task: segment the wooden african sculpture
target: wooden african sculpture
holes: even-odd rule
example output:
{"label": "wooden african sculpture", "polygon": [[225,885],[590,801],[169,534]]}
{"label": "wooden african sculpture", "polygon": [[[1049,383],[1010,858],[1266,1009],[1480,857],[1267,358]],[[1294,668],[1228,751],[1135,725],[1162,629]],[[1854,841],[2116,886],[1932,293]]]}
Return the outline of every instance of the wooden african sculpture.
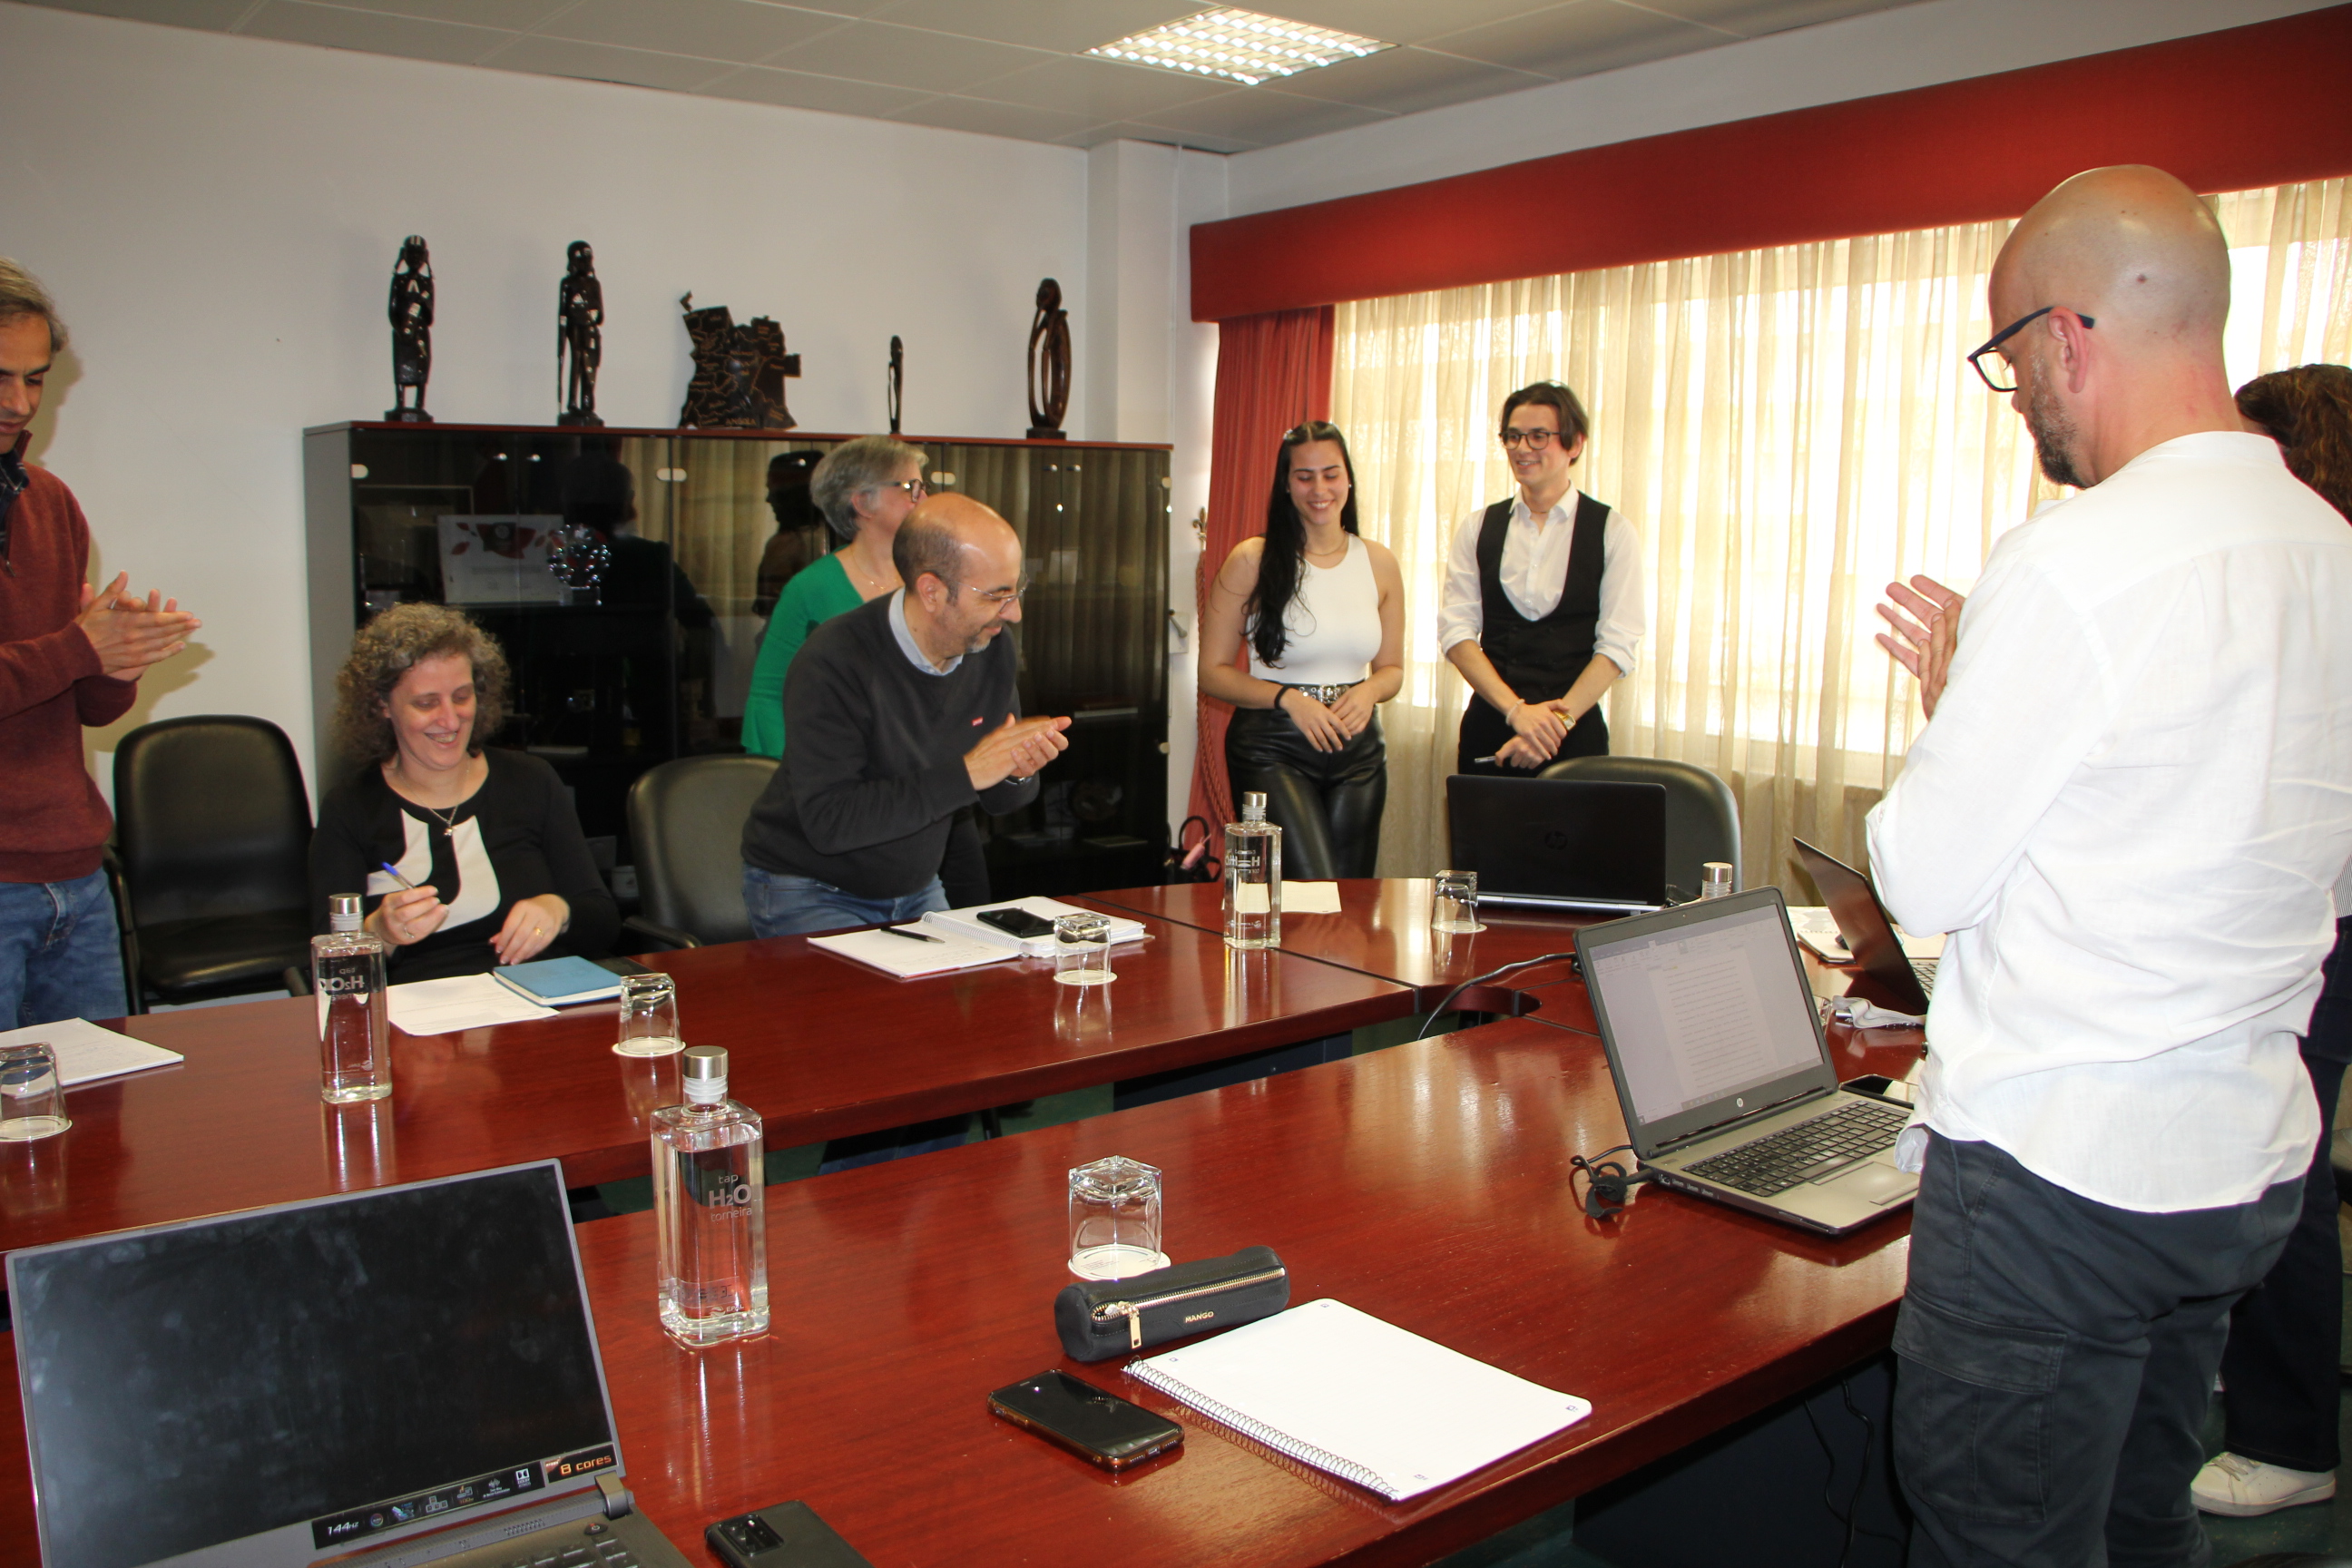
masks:
{"label": "wooden african sculpture", "polygon": [[1071,348],[1067,311],[1062,308],[1062,293],[1055,278],[1042,279],[1036,297],[1036,310],[1027,353],[1029,409],[1031,423],[1027,435],[1030,439],[1061,439],[1066,436],[1061,425],[1067,410],[1071,378]]}
{"label": "wooden african sculpture", "polygon": [[557,420],[559,426],[601,426],[604,422],[594,410],[595,381],[601,360],[601,325],[604,320],[601,284],[594,274],[593,250],[586,241],[575,241],[569,246],[567,271],[559,282],[558,371],[563,408]]}
{"label": "wooden african sculpture", "polygon": [[887,401],[889,434],[897,437],[901,431],[904,362],[903,345],[900,337],[894,334],[890,340],[887,390]]}
{"label": "wooden african sculpture", "polygon": [[431,364],[430,331],[435,319],[435,287],[426,243],[421,236],[411,235],[404,242],[391,279],[387,315],[392,328],[395,405],[384,413],[386,421],[432,423],[424,405]]}
{"label": "wooden african sculpture", "polygon": [[726,306],[693,309],[690,292],[679,300],[692,346],[694,369],[679,419],[680,426],[790,429],[797,423],[787,407],[785,381],[801,375],[801,355],[785,352],[785,335],[771,318],[758,317],[739,327]]}

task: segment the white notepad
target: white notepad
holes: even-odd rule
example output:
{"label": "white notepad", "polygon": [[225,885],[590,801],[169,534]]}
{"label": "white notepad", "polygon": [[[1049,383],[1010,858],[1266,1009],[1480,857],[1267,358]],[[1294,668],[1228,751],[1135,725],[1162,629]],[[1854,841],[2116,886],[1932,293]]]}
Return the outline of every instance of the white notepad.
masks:
{"label": "white notepad", "polygon": [[901,978],[912,978],[1014,961],[1024,956],[1019,945],[1002,945],[964,936],[921,922],[897,928],[919,933],[925,941],[892,936],[878,929],[809,937],[809,946],[829,951]]}
{"label": "white notepad", "polygon": [[56,1048],[60,1083],[67,1088],[155,1067],[184,1062],[183,1055],[94,1025],[83,1019],[76,1018],[0,1033],[0,1045],[45,1042]]}
{"label": "white notepad", "polygon": [[554,1009],[540,1005],[486,973],[392,984],[386,991],[391,1026],[413,1036],[429,1036],[557,1016]]}
{"label": "white notepad", "polygon": [[1129,1364],[1126,1371],[1151,1386],[1286,1455],[1399,1500],[1446,1485],[1587,1416],[1590,1402],[1535,1384],[1326,1298],[1188,1347]]}

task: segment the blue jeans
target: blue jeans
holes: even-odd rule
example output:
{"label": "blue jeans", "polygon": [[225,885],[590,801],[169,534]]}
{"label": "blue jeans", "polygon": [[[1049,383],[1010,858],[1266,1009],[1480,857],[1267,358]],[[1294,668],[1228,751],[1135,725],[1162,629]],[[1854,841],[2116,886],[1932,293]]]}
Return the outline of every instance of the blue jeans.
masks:
{"label": "blue jeans", "polygon": [[101,871],[61,884],[0,882],[0,1029],[44,1025],[75,1017],[92,1019],[121,1017],[128,1010],[117,920],[105,874]]}
{"label": "blue jeans", "polygon": [[913,921],[926,912],[950,908],[938,877],[913,893],[891,899],[863,899],[811,878],[771,872],[745,864],[743,880],[746,906],[755,936],[764,938]]}

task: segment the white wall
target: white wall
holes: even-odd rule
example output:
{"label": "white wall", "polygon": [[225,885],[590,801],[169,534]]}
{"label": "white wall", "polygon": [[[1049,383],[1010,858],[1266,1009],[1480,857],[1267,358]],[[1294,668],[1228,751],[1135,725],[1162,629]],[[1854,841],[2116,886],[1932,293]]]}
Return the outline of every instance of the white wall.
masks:
{"label": "white wall", "polygon": [[1916,4],[1237,155],[1229,160],[1231,212],[1241,215],[1402,185],[1589,147],[2004,71],[2324,8],[2340,0],[1928,0]]}
{"label": "white wall", "polygon": [[[888,336],[907,341],[906,427],[913,433],[1016,437],[1027,427],[1024,360],[1037,279],[1055,275],[1074,304],[1087,299],[1087,153],[1003,139],[628,88],[394,59],[0,4],[8,109],[0,246],[51,286],[74,337],[34,433],[34,456],[75,489],[93,526],[96,570],[166,589],[206,618],[197,648],[150,675],[131,715],[92,739],[94,769],[108,782],[112,738],[134,724],[186,712],[247,712],[271,718],[310,754],[299,449],[303,426],[380,416],[392,404],[386,282],[403,236],[428,238],[439,290],[429,409],[443,422],[550,424],[556,410],[554,295],[569,240],[593,243],[608,309],[598,406],[613,425],[674,425],[689,368],[677,297],[777,318],[807,366],[789,397],[804,429],[880,429]],[[1086,366],[1087,311],[1073,311],[1077,364]]]}

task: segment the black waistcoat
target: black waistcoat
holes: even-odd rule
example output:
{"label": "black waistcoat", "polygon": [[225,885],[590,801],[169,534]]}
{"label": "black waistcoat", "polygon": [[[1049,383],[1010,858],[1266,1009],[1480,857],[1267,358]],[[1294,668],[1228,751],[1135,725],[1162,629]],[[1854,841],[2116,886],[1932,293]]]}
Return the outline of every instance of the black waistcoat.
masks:
{"label": "black waistcoat", "polygon": [[1476,548],[1483,608],[1480,647],[1513,691],[1524,700],[1541,700],[1563,695],[1594,657],[1604,563],[1605,527],[1610,508],[1589,495],[1582,495],[1576,511],[1563,591],[1553,611],[1538,621],[1521,616],[1501,586],[1500,564],[1513,503],[1508,500],[1496,502],[1486,511]]}

